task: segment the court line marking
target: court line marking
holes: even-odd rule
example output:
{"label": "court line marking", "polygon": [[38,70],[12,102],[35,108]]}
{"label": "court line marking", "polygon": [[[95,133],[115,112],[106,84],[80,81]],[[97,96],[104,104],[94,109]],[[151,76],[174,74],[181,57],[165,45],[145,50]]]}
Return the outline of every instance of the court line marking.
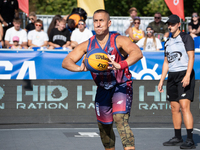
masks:
{"label": "court line marking", "polygon": [[[55,130],[71,130],[69,131],[74,130],[100,130],[97,128],[21,128],[19,129],[0,129],[0,131],[23,131],[23,130],[27,131],[30,130],[28,131],[34,130],[32,131],[41,130],[52,130],[50,131]],[[173,128],[130,128],[133,130],[171,130],[175,128]],[[194,128],[194,130],[200,132],[200,129],[196,128]],[[116,130],[118,128],[112,128]],[[187,128],[183,128],[181,129],[185,129]]]}

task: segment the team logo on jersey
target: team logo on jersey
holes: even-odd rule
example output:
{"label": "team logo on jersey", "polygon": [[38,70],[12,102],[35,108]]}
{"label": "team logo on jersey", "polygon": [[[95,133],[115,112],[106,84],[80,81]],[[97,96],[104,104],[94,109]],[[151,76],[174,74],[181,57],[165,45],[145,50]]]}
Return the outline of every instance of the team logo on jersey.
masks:
{"label": "team logo on jersey", "polygon": [[181,57],[182,57],[182,53],[178,51],[174,51],[176,52],[170,52],[172,53],[167,52],[166,55],[167,53],[168,62],[171,63],[175,61],[176,60],[180,61]]}
{"label": "team logo on jersey", "polygon": [[108,53],[111,53],[112,52],[114,48],[113,47],[109,47],[108,49]]}

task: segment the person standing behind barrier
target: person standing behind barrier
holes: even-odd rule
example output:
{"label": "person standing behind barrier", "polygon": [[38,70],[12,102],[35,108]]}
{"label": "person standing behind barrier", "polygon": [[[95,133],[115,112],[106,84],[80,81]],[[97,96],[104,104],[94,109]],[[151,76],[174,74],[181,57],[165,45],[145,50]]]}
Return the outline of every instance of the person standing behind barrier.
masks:
{"label": "person standing behind barrier", "polygon": [[[168,72],[167,89],[167,100],[170,101],[173,122],[175,135],[173,138],[168,141],[163,143],[164,146],[180,146],[181,149],[192,149],[196,147],[193,140],[193,118],[192,114],[190,110],[190,105],[193,100],[194,96],[195,78],[195,74],[193,69],[194,59],[194,42],[191,36],[186,33],[180,31],[180,25],[181,27],[180,18],[176,15],[170,15],[167,22],[169,31],[172,33],[172,37],[167,40],[165,44],[165,56],[163,65],[161,78],[158,87],[158,91],[163,93],[163,83]],[[182,113],[184,122],[187,132],[187,138],[184,143],[181,134],[181,128],[182,120],[181,111]]]}
{"label": "person standing behind barrier", "polygon": [[28,32],[35,29],[35,22],[37,19],[36,13],[34,12],[30,12],[29,17],[29,21],[30,19],[31,23],[28,23],[25,29],[27,32]]}
{"label": "person standing behind barrier", "polygon": [[3,28],[1,22],[0,25],[0,48],[3,48],[4,47],[3,34]]}
{"label": "person standing behind barrier", "polygon": [[192,38],[199,36],[200,36],[200,19],[198,13],[195,12],[192,14],[191,21],[188,25],[188,32],[189,30],[191,37],[192,35]]}
{"label": "person standing behind barrier", "polygon": [[55,15],[52,20],[48,28],[47,33],[49,37],[50,35],[50,33],[53,28],[58,28],[59,24],[59,19],[62,18],[61,15]]}
{"label": "person standing behind barrier", "polygon": [[93,20],[94,30],[96,34],[86,41],[80,44],[71,51],[65,58],[62,63],[62,67],[67,69],[71,71],[81,72],[82,71],[87,71],[83,62],[79,67],[76,63],[88,52],[93,49],[97,48],[101,49],[107,53],[110,61],[109,63],[110,65],[107,71],[96,73],[91,73],[95,82],[98,86],[95,100],[95,109],[98,125],[100,132],[101,139],[104,146],[105,150],[115,150],[115,135],[113,129],[113,120],[117,127],[124,149],[125,150],[135,150],[134,136],[128,122],[129,118],[132,101],[132,94],[133,94],[131,74],[129,71],[128,67],[134,64],[138,61],[143,57],[142,53],[138,46],[130,41],[129,37],[122,36],[116,33],[109,33],[109,28],[111,25],[110,17],[108,12],[102,9],[94,11]]}
{"label": "person standing behind barrier", "polygon": [[[129,9],[129,12],[130,16],[126,22],[124,24],[125,35],[128,36],[129,36],[129,28],[135,27],[134,26],[134,21],[133,21],[136,16],[137,18],[137,9],[134,7],[133,7]],[[142,24],[140,24],[140,29],[142,29],[143,31],[144,28]]]}
{"label": "person standing behind barrier", "polygon": [[59,24],[58,28],[53,28],[50,34],[49,39],[49,49],[59,48],[61,47],[65,48],[69,48],[71,49],[70,43],[71,45],[70,38],[71,34],[66,28],[66,20],[62,18],[60,18],[58,22],[60,22],[57,24]]}
{"label": "person standing behind barrier", "polygon": [[14,26],[14,27],[9,28],[6,32],[5,39],[5,44],[7,48],[11,47],[13,44],[13,38],[14,36],[18,36],[19,38],[19,43],[22,47],[26,49],[28,48],[27,45],[27,32],[23,29],[20,28],[21,23],[21,19],[19,18],[14,18],[13,22]]}
{"label": "person standing behind barrier", "polygon": [[134,27],[129,28],[129,38],[130,38],[132,42],[136,43],[137,42],[144,37],[144,31],[140,29],[139,30],[140,22],[140,18],[139,17],[135,17],[133,21],[134,25]]}
{"label": "person standing behind barrier", "polygon": [[128,35],[129,29],[130,28],[134,26],[133,21],[134,19],[137,15],[137,9],[134,7],[133,7],[129,9],[130,18],[125,22],[124,27],[125,31],[125,35],[129,36]]}
{"label": "person standing behind barrier", "polygon": [[43,31],[42,30],[43,23],[42,20],[38,19],[35,22],[35,30],[33,30],[29,32],[28,33],[28,46],[31,47],[47,47],[48,45],[49,38],[48,37],[47,33]]}
{"label": "person standing behind barrier", "polygon": [[86,41],[93,36],[92,31],[90,31],[90,30],[86,28],[85,20],[79,20],[78,25],[78,29],[74,30],[71,35],[71,45],[73,48],[77,46],[79,44],[85,41]]}
{"label": "person standing behind barrier", "polygon": [[3,39],[4,41],[6,30],[12,27],[13,27],[13,20],[16,16],[17,19],[19,16],[19,10],[18,1],[16,0],[0,0],[0,20],[3,26],[3,31],[4,31],[3,35]]}
{"label": "person standing behind barrier", "polygon": [[147,33],[145,37],[145,38],[140,39],[136,44],[141,48],[143,48],[144,51],[159,51],[162,47],[162,45],[159,39],[154,36],[154,31],[152,27],[148,26],[146,29]]}
{"label": "person standing behind barrier", "polygon": [[160,12],[156,12],[154,15],[154,21],[149,23],[148,27],[149,26],[150,26],[154,29],[154,33],[156,37],[162,41],[166,41],[169,36],[169,32],[166,24],[162,21],[161,22],[162,17]]}

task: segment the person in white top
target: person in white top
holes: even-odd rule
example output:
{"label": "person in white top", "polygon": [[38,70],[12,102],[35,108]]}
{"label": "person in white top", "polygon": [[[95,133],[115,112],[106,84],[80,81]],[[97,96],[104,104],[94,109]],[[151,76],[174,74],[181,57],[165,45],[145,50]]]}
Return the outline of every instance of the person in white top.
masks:
{"label": "person in white top", "polygon": [[19,45],[20,45],[25,49],[29,48],[27,46],[27,32],[24,30],[20,28],[21,20],[20,18],[14,18],[13,20],[13,24],[14,26],[10,28],[6,31],[5,38],[5,44],[7,48],[11,47],[13,44],[13,38],[14,36],[18,36],[19,38]]}
{"label": "person in white top", "polygon": [[38,19],[37,19],[35,23],[35,30],[32,30],[28,32],[28,46],[31,47],[47,47],[48,45],[49,38],[48,37],[47,33],[43,31],[42,30],[43,23],[42,20]]}
{"label": "person in white top", "polygon": [[86,27],[85,21],[81,19],[80,21],[79,19],[78,28],[73,31],[71,35],[71,44],[72,48],[76,47],[77,45],[83,42],[88,40],[89,38],[93,36],[92,32],[88,29]]}
{"label": "person in white top", "polygon": [[160,40],[154,36],[154,31],[152,27],[150,26],[149,25],[146,29],[147,33],[145,37],[139,40],[136,44],[141,48],[143,48],[144,51],[160,51],[158,50],[162,49],[162,45]]}
{"label": "person in white top", "polygon": [[[134,26],[134,18],[137,17],[137,9],[134,7],[133,7],[129,9],[129,12],[130,16],[126,22],[124,24],[124,32],[126,36],[129,36],[129,28],[135,27]],[[144,25],[141,23],[139,28],[143,30],[145,30]]]}

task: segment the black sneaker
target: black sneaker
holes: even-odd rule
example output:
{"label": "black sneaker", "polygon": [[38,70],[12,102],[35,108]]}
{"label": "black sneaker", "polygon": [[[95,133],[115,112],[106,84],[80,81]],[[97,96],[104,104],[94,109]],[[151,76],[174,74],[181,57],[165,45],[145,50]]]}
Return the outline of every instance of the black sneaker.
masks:
{"label": "black sneaker", "polygon": [[180,149],[195,149],[196,147],[193,140],[191,139],[187,139],[180,147]]}
{"label": "black sneaker", "polygon": [[176,138],[178,137],[174,137],[168,141],[163,143],[163,146],[178,146],[182,145],[183,141],[182,137],[181,139]]}

